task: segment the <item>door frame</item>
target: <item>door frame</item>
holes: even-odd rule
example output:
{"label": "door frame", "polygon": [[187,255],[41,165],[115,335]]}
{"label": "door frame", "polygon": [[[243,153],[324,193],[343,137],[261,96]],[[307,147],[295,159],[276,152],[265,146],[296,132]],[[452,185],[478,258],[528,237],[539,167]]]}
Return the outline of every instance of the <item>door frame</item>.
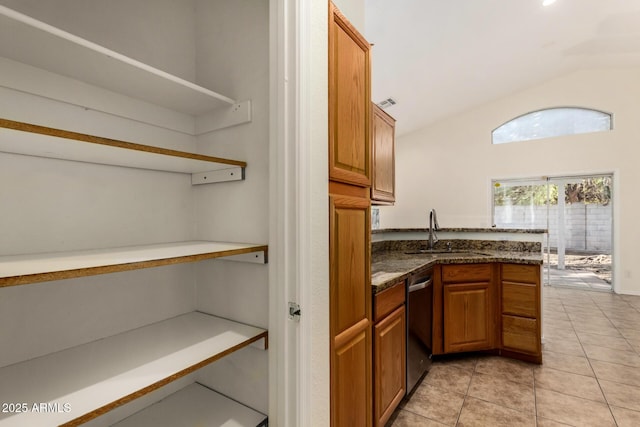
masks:
{"label": "door frame", "polygon": [[[329,319],[329,270],[328,167],[328,3],[311,0],[270,0],[270,150],[269,167],[270,171],[269,302],[269,424],[281,426],[329,425],[330,416]],[[301,314],[298,320],[289,318],[288,301],[299,303]]]}

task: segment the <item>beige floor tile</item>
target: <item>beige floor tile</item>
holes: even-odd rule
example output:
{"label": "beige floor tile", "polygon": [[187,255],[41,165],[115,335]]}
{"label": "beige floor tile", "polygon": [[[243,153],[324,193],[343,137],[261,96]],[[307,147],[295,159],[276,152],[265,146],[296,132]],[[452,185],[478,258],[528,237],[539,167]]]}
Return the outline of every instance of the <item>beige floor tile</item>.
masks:
{"label": "beige floor tile", "polygon": [[575,333],[573,327],[573,323],[571,323],[571,320],[553,319],[548,319],[544,317],[542,322],[544,325],[545,330],[549,329],[550,330],[558,330],[567,332],[571,332]]}
{"label": "beige floor tile", "polygon": [[464,396],[460,394],[444,390],[431,385],[423,381],[414,392],[410,400],[404,405],[402,409],[410,412],[450,426],[454,426],[459,415],[464,401]]}
{"label": "beige floor tile", "polygon": [[618,427],[635,427],[640,426],[640,412],[630,410],[613,406],[611,406],[611,410],[617,423]]}
{"label": "beige floor tile", "polygon": [[575,329],[577,325],[583,326],[587,326],[591,328],[613,328],[614,326],[612,322],[604,315],[599,316],[587,315],[577,315],[569,313],[568,315],[574,326]]}
{"label": "beige floor tile", "polygon": [[586,357],[573,356],[555,352],[545,351],[543,354],[543,364],[534,368],[534,371],[543,368],[552,368],[581,375],[594,377],[595,375]]}
{"label": "beige floor tile", "polygon": [[610,336],[615,336],[620,337],[621,335],[617,328],[612,325],[610,326],[595,325],[593,324],[581,322],[576,322],[578,323],[574,323],[574,329],[578,332],[584,332],[588,333],[605,335]]}
{"label": "beige floor tile", "polygon": [[635,317],[631,319],[627,318],[624,319],[614,318],[611,319],[611,323],[617,328],[629,329],[636,330],[640,331],[640,320],[638,320],[637,316],[633,316]]}
{"label": "beige floor tile", "polygon": [[619,330],[622,335],[623,336],[628,339],[640,340],[640,330],[635,329],[623,328],[619,328]]}
{"label": "beige floor tile", "polygon": [[619,364],[596,360],[589,360],[598,380],[602,379],[635,386],[640,387],[640,369]]}
{"label": "beige floor tile", "polygon": [[569,424],[562,423],[552,420],[551,420],[541,417],[537,416],[537,427],[561,427],[572,426]]}
{"label": "beige floor tile", "polygon": [[536,427],[536,422],[535,415],[531,414],[526,414],[494,404],[470,397],[468,397],[463,406],[457,427],[485,427],[489,426],[494,427]]}
{"label": "beige floor tile", "polygon": [[598,383],[594,377],[580,375],[562,371],[556,369],[544,367],[535,371],[535,385],[536,389],[545,389],[590,400],[606,403],[605,399]]}
{"label": "beige floor tile", "polygon": [[405,410],[400,410],[391,421],[390,427],[442,427],[446,425],[413,413],[409,412]]}
{"label": "beige floor tile", "polygon": [[610,319],[633,320],[638,320],[638,317],[640,317],[640,312],[636,309],[630,306],[625,307],[617,305],[609,305],[605,306],[600,306],[600,308],[605,315]]}
{"label": "beige floor tile", "polygon": [[601,403],[544,389],[536,388],[536,395],[537,415],[541,417],[575,426],[586,427],[604,427],[609,426],[613,427],[616,425],[609,409],[608,405]]}
{"label": "beige floor tile", "polygon": [[466,394],[471,380],[472,371],[442,364],[433,364],[423,382],[443,390],[454,392],[464,395]]}
{"label": "beige floor tile", "polygon": [[552,322],[548,322],[550,323],[545,324],[544,331],[545,338],[551,338],[549,339],[557,338],[562,339],[567,338],[572,340],[577,339],[577,335],[575,331],[571,325],[568,325],[568,328],[563,326],[559,327],[549,324]]}
{"label": "beige floor tile", "polygon": [[632,351],[632,347],[628,344],[627,340],[621,337],[613,337],[605,335],[593,334],[585,332],[578,332],[578,337],[580,341],[583,345],[586,344],[596,345],[613,349]]}
{"label": "beige floor tile", "polygon": [[480,358],[476,365],[476,372],[486,374],[531,386],[533,385],[533,367],[536,365],[520,361],[496,356],[487,356],[489,357]]}
{"label": "beige floor tile", "polygon": [[545,341],[543,344],[543,350],[558,353],[567,354],[573,356],[579,356],[584,357],[585,355],[581,344],[570,341],[566,341],[559,339],[553,339],[545,337]]}
{"label": "beige floor tile", "polygon": [[556,311],[545,309],[542,314],[542,318],[548,320],[552,319],[555,320],[559,320],[568,321],[570,320],[567,314],[563,311]]}
{"label": "beige floor tile", "polygon": [[640,387],[623,384],[605,380],[601,380],[599,381],[607,401],[610,405],[614,405],[620,407],[636,411],[640,411]]}
{"label": "beige floor tile", "polygon": [[468,395],[473,397],[525,413],[535,414],[535,399],[533,387],[528,385],[511,381],[491,375],[483,374],[478,372],[473,375]]}
{"label": "beige floor tile", "polygon": [[603,361],[610,362],[633,367],[640,367],[640,357],[634,350],[630,351],[619,350],[590,344],[583,344],[584,350],[588,358]]}
{"label": "beige floor tile", "polygon": [[467,371],[473,372],[475,368],[478,358],[477,356],[466,354],[454,354],[456,355],[435,356],[432,366],[443,365],[454,367]]}

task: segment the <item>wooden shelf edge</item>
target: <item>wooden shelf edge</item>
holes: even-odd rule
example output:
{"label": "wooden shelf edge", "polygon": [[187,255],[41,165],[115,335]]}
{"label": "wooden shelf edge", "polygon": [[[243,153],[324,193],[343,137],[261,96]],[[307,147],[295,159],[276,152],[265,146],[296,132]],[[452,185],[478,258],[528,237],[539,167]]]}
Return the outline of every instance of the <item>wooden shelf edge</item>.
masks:
{"label": "wooden shelf edge", "polygon": [[267,350],[268,331],[264,332],[224,351],[202,361],[194,365],[188,367],[174,374],[137,391],[83,415],[61,425],[61,427],[73,427],[81,425],[101,415],[108,413],[116,408],[152,392],[168,384],[194,372],[204,367],[257,341],[264,339],[265,345],[264,349]]}
{"label": "wooden shelf edge", "polygon": [[[227,165],[231,166],[246,167],[246,162],[204,155],[152,146],[86,134],[60,129],[42,126],[30,123],[16,121],[0,118],[0,127],[12,130],[65,139],[71,141],[87,143],[143,153],[147,153],[151,156],[157,155],[174,157]],[[18,149],[15,153],[22,154]]]}
{"label": "wooden shelf edge", "polygon": [[[49,413],[25,412],[6,417],[0,417],[0,425],[49,425],[78,426],[96,418],[180,379],[237,351],[263,340],[266,350],[269,331],[200,312],[192,312],[169,319],[26,361],[0,368],[0,373],[7,388],[1,389],[3,397],[19,396],[22,402],[45,402],[50,398],[64,399],[71,411]],[[27,380],[35,372],[41,372],[46,389],[42,390],[25,385]],[[51,371],[50,365],[63,360],[63,364]],[[120,358],[118,352],[127,349],[127,357]],[[95,369],[100,367],[100,372],[94,376]]]}
{"label": "wooden shelf edge", "polygon": [[128,417],[113,425],[115,427],[128,427],[144,425],[153,425],[159,427],[173,427],[177,425],[192,425],[192,423],[204,423],[208,425],[219,425],[228,420],[232,419],[240,425],[250,427],[261,427],[267,425],[267,415],[253,409],[235,401],[202,384],[195,382],[183,388],[150,406]]}
{"label": "wooden shelf edge", "polygon": [[[211,259],[229,257],[234,257],[255,252],[264,252],[263,259],[265,264],[267,261],[268,245],[256,245],[237,249],[222,250],[211,252],[205,252],[187,255],[133,262],[119,263],[111,263],[104,265],[82,268],[66,269],[28,274],[0,277],[0,288],[5,287],[83,277],[156,267],[201,261]],[[3,261],[0,256],[0,272],[1,270]],[[145,246],[140,246],[141,251],[145,249]],[[157,245],[149,245],[148,248],[152,248]]]}

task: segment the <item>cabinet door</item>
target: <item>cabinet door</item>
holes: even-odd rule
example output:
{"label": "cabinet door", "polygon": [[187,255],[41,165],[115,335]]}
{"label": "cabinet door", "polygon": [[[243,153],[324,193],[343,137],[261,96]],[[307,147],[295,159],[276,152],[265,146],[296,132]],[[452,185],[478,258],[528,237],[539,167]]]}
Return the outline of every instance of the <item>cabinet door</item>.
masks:
{"label": "cabinet door", "polygon": [[370,205],[368,189],[330,182],[330,224],[330,331],[332,339],[331,376],[331,384],[332,426],[370,426],[372,417],[372,389],[371,385],[372,369],[371,323],[370,224]]}
{"label": "cabinet door", "polygon": [[395,120],[376,105],[372,104],[373,111],[372,118],[372,141],[373,159],[371,195],[372,201],[383,202],[380,204],[389,204],[395,202]]}
{"label": "cabinet door", "polygon": [[329,174],[331,180],[362,186],[370,186],[371,180],[370,97],[370,45],[332,4],[329,25]]}
{"label": "cabinet door", "polygon": [[472,351],[492,348],[493,340],[491,321],[493,311],[490,296],[490,283],[452,284],[444,286],[444,352]]}
{"label": "cabinet door", "polygon": [[374,394],[375,420],[377,426],[383,427],[406,393],[406,333],[405,306],[403,305],[374,326],[375,369],[375,383]]}

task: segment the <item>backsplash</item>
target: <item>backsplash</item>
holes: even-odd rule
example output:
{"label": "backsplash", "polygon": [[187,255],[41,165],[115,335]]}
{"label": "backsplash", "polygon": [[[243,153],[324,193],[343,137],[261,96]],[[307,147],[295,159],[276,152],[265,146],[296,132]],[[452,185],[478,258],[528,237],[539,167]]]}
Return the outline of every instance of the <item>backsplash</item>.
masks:
{"label": "backsplash", "polygon": [[[453,239],[451,240],[441,240],[436,243],[434,249],[443,250],[448,249],[447,243],[451,243],[451,250],[486,250],[516,252],[526,252],[541,253],[543,245],[539,242],[531,242],[498,240],[481,240]],[[414,251],[427,248],[427,240],[387,240],[382,241],[372,242],[372,253],[388,251]]]}

